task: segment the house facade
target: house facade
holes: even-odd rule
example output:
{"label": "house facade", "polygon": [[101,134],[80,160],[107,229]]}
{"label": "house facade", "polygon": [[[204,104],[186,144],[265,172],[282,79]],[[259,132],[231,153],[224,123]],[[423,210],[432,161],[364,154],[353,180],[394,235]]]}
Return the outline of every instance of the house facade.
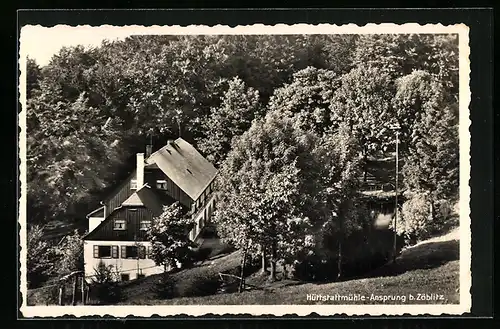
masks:
{"label": "house facade", "polygon": [[95,273],[95,269],[101,261],[106,265],[112,265],[121,280],[130,280],[163,272],[163,267],[157,266],[149,256],[151,245],[146,238],[146,232],[153,218],[161,214],[164,207],[178,201],[195,224],[189,235],[192,241],[197,241],[204,227],[208,224],[215,209],[214,180],[217,174],[216,168],[209,162],[190,144],[180,137],[151,154],[137,153],[136,158],[136,168],[122,184],[103,202],[101,207],[87,215],[89,228],[89,232],[84,238],[84,251],[85,275],[89,278]]}

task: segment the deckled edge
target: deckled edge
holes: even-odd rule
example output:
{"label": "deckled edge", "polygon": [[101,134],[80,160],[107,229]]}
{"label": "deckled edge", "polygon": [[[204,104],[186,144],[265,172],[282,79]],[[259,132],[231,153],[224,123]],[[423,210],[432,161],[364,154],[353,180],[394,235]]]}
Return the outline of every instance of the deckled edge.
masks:
{"label": "deckled edge", "polygon": [[[225,25],[151,26],[128,25],[119,27],[108,25],[93,26],[89,25],[57,25],[49,27],[38,25],[26,25],[21,28],[19,44],[19,66],[20,70],[19,87],[19,100],[22,106],[19,116],[20,197],[19,201],[20,285],[22,304],[20,311],[24,317],[42,318],[67,316],[78,317],[145,317],[160,316],[165,317],[222,315],[281,316],[306,316],[310,315],[327,316],[380,316],[403,315],[421,316],[430,315],[456,315],[470,312],[471,302],[471,248],[470,211],[470,117],[469,108],[471,92],[470,93],[469,27],[464,24],[455,24],[451,25],[407,23],[403,24],[385,23],[377,24],[369,23],[361,26],[354,24],[339,25],[331,24],[297,24],[291,25],[281,24],[271,25],[257,24],[232,27]],[[218,306],[200,305],[186,305],[172,306],[168,305],[146,306],[26,306],[27,291],[26,270],[26,230],[26,127],[26,73],[22,68],[26,68],[26,57],[23,51],[22,36],[32,28],[53,29],[67,28],[74,29],[88,28],[97,29],[129,30],[131,35],[158,34],[189,34],[193,35],[212,34],[346,34],[390,34],[427,33],[432,34],[455,33],[459,35],[459,78],[460,136],[468,137],[460,139],[460,304],[450,305],[425,304],[421,305],[246,305],[222,305]],[[269,312],[272,307],[275,311]]]}

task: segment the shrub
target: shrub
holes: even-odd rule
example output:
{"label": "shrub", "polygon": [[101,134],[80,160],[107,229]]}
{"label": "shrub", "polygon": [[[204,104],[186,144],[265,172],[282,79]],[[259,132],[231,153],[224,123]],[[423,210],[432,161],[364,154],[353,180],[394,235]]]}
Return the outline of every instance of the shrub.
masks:
{"label": "shrub", "polygon": [[173,298],[179,296],[176,287],[176,282],[171,277],[170,273],[165,272],[157,278],[158,279],[152,287],[152,290],[156,297],[162,299],[168,299]]}
{"label": "shrub", "polygon": [[112,265],[105,265],[101,260],[98,265],[94,270],[94,275],[92,278],[92,282],[90,286],[90,292],[94,298],[96,298],[100,303],[105,304],[110,304],[118,302],[121,300],[121,291],[118,285],[117,275]]}
{"label": "shrub", "polygon": [[430,237],[435,234],[441,231],[444,223],[444,215],[449,217],[449,206],[444,202],[435,203],[440,207],[435,211],[437,205],[433,204],[427,193],[416,193],[409,196],[402,206],[401,216],[398,216],[397,230],[398,234],[404,235],[407,244],[411,245]]}

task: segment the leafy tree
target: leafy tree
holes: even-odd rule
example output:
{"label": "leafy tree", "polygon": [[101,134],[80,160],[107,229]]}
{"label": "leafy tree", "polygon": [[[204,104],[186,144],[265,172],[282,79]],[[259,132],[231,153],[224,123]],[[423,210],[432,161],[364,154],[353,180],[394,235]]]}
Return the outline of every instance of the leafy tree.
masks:
{"label": "leafy tree", "polygon": [[72,235],[68,235],[64,237],[62,241],[57,245],[53,247],[56,258],[57,259],[56,266],[58,273],[63,274],[68,274],[74,271],[79,271],[83,270],[84,260],[84,249],[83,236],[76,229]]}
{"label": "leafy tree", "polygon": [[[370,67],[357,67],[341,78],[341,85],[334,94],[331,106],[332,119],[334,126],[338,126],[342,123],[347,123],[350,132],[360,141],[361,149],[365,163],[369,156],[373,156],[382,151],[392,144],[393,134],[387,127],[395,121],[392,105],[392,100],[395,92],[393,82],[388,74],[379,69]],[[365,165],[364,174],[364,181],[366,181],[366,175],[367,171]]]}
{"label": "leafy tree", "polygon": [[247,88],[242,80],[238,78],[235,78],[229,82],[228,89],[224,95],[220,106],[212,109],[211,113],[204,124],[206,137],[202,139],[198,144],[201,151],[206,155],[207,159],[217,165],[221,164],[230,149],[232,138],[240,135],[249,128],[253,119],[259,116],[259,95],[257,91],[252,88]]}
{"label": "leafy tree", "polygon": [[430,237],[441,225],[440,220],[432,217],[432,202],[429,193],[410,193],[404,203],[401,210],[396,229],[398,234],[404,236],[406,244],[410,245]]}
{"label": "leafy tree", "polygon": [[[220,234],[224,239],[239,245],[244,244],[250,239],[253,245],[260,245],[260,252],[269,249],[271,266],[270,279],[276,279],[276,263],[294,254],[304,246],[305,233],[309,225],[314,202],[314,184],[311,178],[314,174],[310,152],[314,146],[315,137],[296,126],[293,120],[273,111],[268,113],[265,118],[256,120],[248,131],[234,141],[232,149],[222,167],[218,180],[218,210],[214,218],[221,230]],[[256,252],[257,248],[249,248],[251,253]]]}
{"label": "leafy tree", "polygon": [[42,77],[42,71],[40,67],[33,58],[27,58],[26,75],[26,80],[27,78],[26,85],[27,99],[31,99],[33,97],[33,93],[40,90],[40,81]]}
{"label": "leafy tree", "polygon": [[195,246],[193,242],[189,239],[188,232],[192,229],[193,225],[192,219],[188,216],[185,216],[179,202],[176,202],[169,206],[165,206],[163,213],[159,216],[154,218],[147,232],[148,240],[152,242],[151,257],[157,265],[164,267],[165,272],[171,267],[176,268],[178,263],[183,263],[190,259],[190,248]]}
{"label": "leafy tree", "polygon": [[41,284],[53,270],[53,265],[51,255],[51,245],[44,239],[43,232],[43,227],[36,225],[29,226],[27,233],[27,258],[26,262],[27,270],[27,279],[29,288],[35,287]]}
{"label": "leafy tree", "polygon": [[459,177],[459,151],[458,128],[458,104],[449,102],[445,86],[427,72],[417,71],[398,80],[398,90],[394,102],[403,130],[403,142],[407,155],[403,169],[403,182],[406,188],[415,192],[429,192],[432,204],[440,200],[448,199],[452,200],[457,197]]}
{"label": "leafy tree", "polygon": [[362,203],[359,199],[358,193],[360,185],[361,167],[362,161],[359,142],[350,132],[350,126],[343,124],[335,131],[330,131],[324,135],[314,152],[321,169],[321,178],[318,183],[326,220],[322,229],[328,231],[330,236],[337,239],[337,247],[338,277],[342,277],[342,263],[343,259],[342,248],[343,240],[351,233],[357,229],[362,228],[366,218]]}
{"label": "leafy tree", "polygon": [[451,94],[458,93],[458,35],[430,34],[367,34],[359,36],[356,42],[356,50],[354,51],[353,58],[354,65],[360,67],[376,67],[388,73],[391,77],[396,78],[412,73],[415,70],[424,70],[435,76],[441,81],[446,82],[446,87]]}
{"label": "leafy tree", "polygon": [[294,116],[302,129],[311,130],[319,134],[323,134],[326,130],[332,126],[332,121],[330,111],[331,102],[335,89],[339,87],[339,80],[336,74],[332,71],[312,67],[308,67],[293,74],[293,78],[292,83],[288,84],[276,90],[270,100],[270,109],[280,111],[285,115]]}

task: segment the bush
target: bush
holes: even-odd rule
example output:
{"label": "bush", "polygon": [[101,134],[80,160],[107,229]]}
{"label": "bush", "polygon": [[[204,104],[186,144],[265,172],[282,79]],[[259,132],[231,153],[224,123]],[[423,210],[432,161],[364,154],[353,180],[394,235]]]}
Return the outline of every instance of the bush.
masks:
{"label": "bush", "polygon": [[[367,228],[353,231],[345,239],[342,245],[342,278],[346,279],[349,278],[359,277],[385,264],[390,258],[393,252],[393,231],[390,229],[383,229]],[[300,257],[292,267],[290,273],[293,278],[308,281],[329,281],[336,280],[338,275],[338,237],[330,232],[326,231],[316,247]],[[403,245],[402,239],[398,237],[397,246],[397,250],[400,250]]]}
{"label": "bush", "polygon": [[173,280],[170,274],[166,272],[160,275],[158,279],[152,287],[153,292],[157,298],[164,299],[168,299],[173,298],[178,296],[178,292],[177,292],[175,280]]}
{"label": "bush", "polygon": [[119,302],[121,299],[121,290],[118,284],[117,275],[112,265],[106,265],[101,261],[98,265],[94,270],[94,275],[92,278],[92,284],[91,282],[89,293],[91,293],[93,298],[97,299],[101,304],[111,304]]}
{"label": "bush", "polygon": [[404,235],[406,244],[411,245],[428,238],[442,231],[446,219],[451,213],[450,207],[446,201],[435,202],[437,203],[432,205],[432,201],[426,193],[415,193],[408,198],[404,203],[402,207],[401,214],[398,218],[397,229],[398,234]]}
{"label": "bush", "polygon": [[27,291],[27,306],[46,305],[57,305],[59,301],[59,286],[50,286],[46,288],[44,287],[35,289]]}

